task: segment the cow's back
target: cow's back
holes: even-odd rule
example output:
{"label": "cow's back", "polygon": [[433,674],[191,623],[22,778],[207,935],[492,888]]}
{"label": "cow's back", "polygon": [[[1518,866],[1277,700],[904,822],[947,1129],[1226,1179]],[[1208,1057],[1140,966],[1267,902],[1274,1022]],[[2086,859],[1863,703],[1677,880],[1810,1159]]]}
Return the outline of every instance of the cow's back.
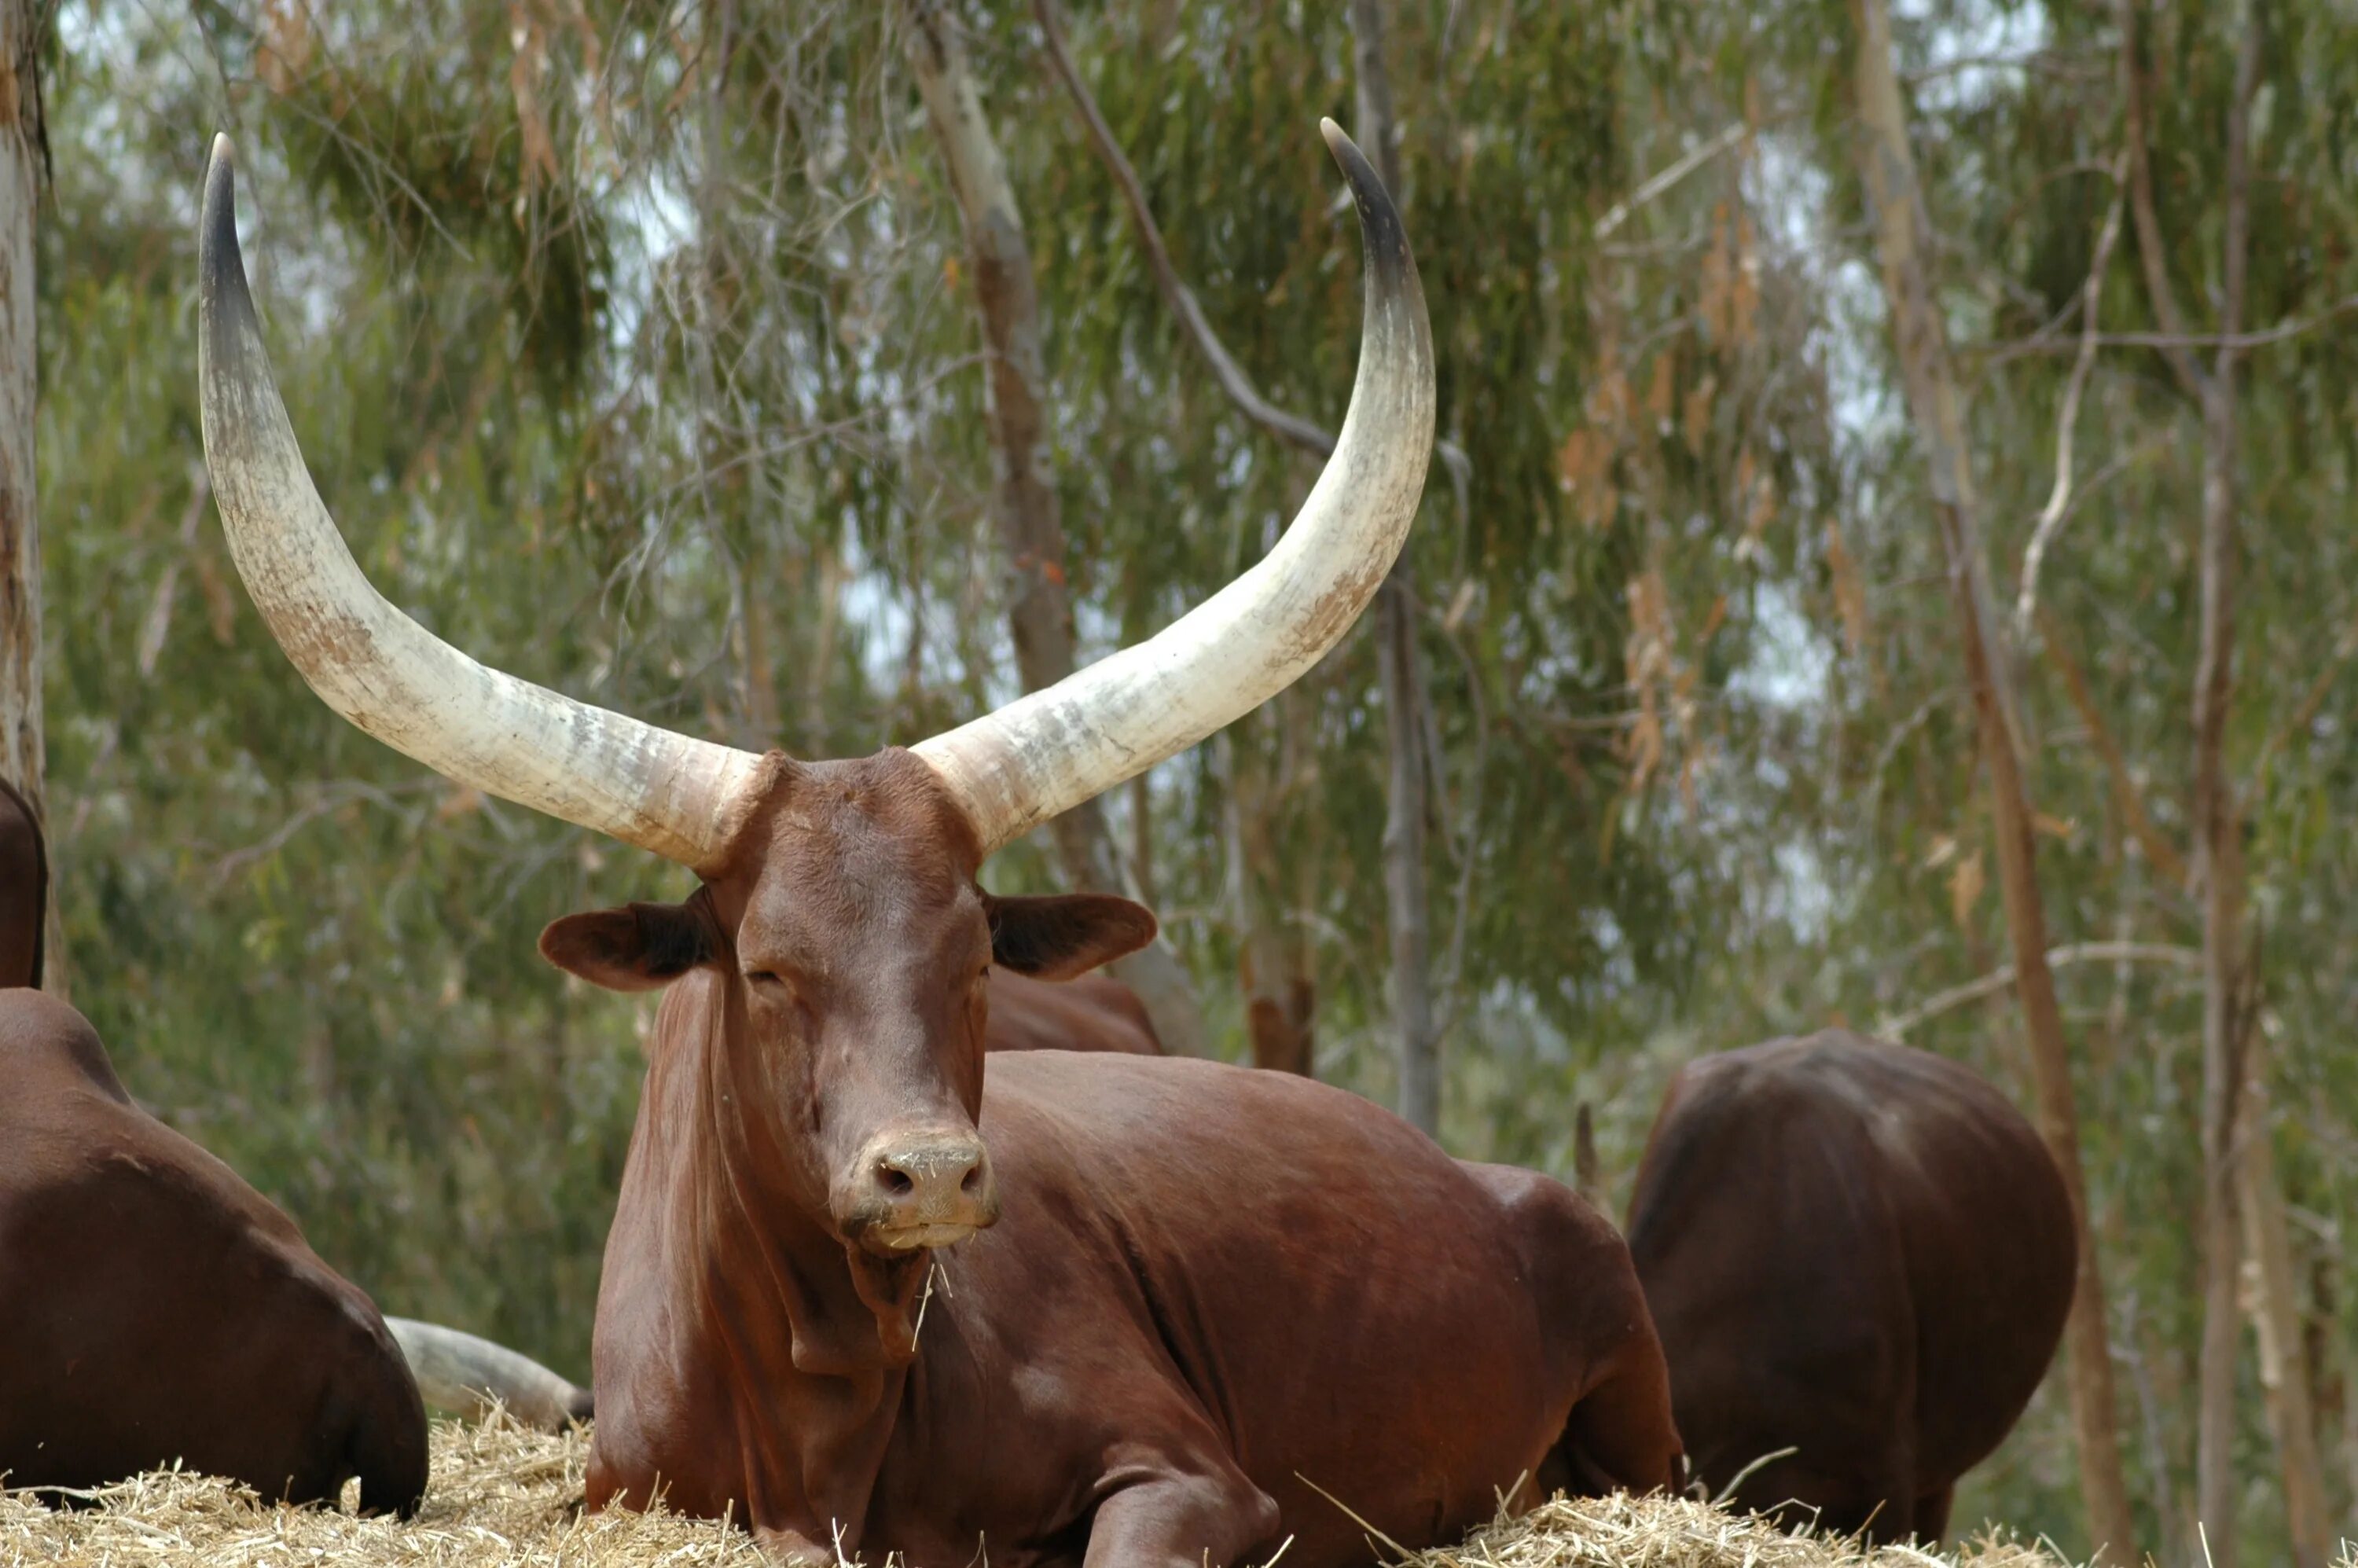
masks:
{"label": "cow's back", "polygon": [[1160,1055],[1163,1050],[1145,1007],[1131,988],[1110,976],[1093,974],[1061,982],[1042,980],[995,966],[989,977],[985,1043],[987,1051],[1066,1050]]}
{"label": "cow's back", "polygon": [[41,832],[29,806],[12,785],[0,779],[0,989],[36,986],[41,984],[48,877],[46,852]]}
{"label": "cow's back", "polygon": [[247,1482],[267,1497],[331,1500],[346,1477],[360,1475],[367,1508],[414,1507],[426,1481],[424,1412],[413,1381],[369,1299],[319,1260],[287,1217],[210,1154],[138,1109],[123,1092],[97,1037],[79,1013],[35,991],[0,994],[0,1464],[13,1486],[92,1487],[171,1460]]}
{"label": "cow's back", "polygon": [[1936,1498],[2005,1437],[2054,1353],[2073,1286],[2074,1253],[2068,1202],[2059,1173],[2033,1130],[1993,1087],[1962,1066],[1922,1052],[1833,1032],[1725,1053],[1691,1065],[1673,1081],[1650,1140],[1629,1210],[1628,1243],[1670,1363],[1676,1418],[1696,1471],[1715,1491],[1761,1455],[1792,1445],[1798,1454],[1760,1466],[1737,1499],[1758,1509],[1793,1498],[1823,1509],[1827,1524],[1855,1529],[1871,1517],[1904,1534],[1918,1499]]}

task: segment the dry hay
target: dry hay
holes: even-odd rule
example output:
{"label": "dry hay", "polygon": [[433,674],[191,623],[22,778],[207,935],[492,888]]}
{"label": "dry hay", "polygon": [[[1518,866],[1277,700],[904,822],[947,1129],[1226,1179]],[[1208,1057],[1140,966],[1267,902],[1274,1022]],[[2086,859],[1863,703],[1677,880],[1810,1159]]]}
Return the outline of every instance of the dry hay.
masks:
{"label": "dry hay", "polygon": [[[262,1506],[250,1492],[227,1482],[173,1472],[154,1473],[93,1495],[89,1508],[55,1512],[26,1494],[0,1493],[0,1564],[59,1564],[66,1568],[311,1568],[324,1564],[412,1564],[448,1568],[770,1568],[747,1535],[720,1524],[666,1516],[580,1511],[588,1440],[581,1430],[552,1437],[495,1417],[480,1426],[438,1421],[432,1433],[432,1480],[418,1519],[406,1523],[321,1509]],[[1988,1541],[1949,1558],[1897,1547],[1865,1555],[1840,1542],[1799,1538],[1692,1501],[1626,1498],[1555,1502],[1478,1533],[1462,1546],[1411,1555],[1403,1568],[2063,1568],[2058,1559],[2028,1546]]]}
{"label": "dry hay", "polygon": [[1460,1546],[1408,1554],[1402,1568],[2067,1568],[2062,1560],[2046,1550],[1995,1535],[1946,1553],[1891,1545],[1867,1552],[1844,1540],[1788,1534],[1758,1519],[1681,1498],[1617,1496],[1595,1499],[1558,1499],[1476,1533]]}
{"label": "dry hay", "polygon": [[590,1515],[580,1509],[589,1439],[580,1429],[559,1436],[526,1430],[497,1414],[480,1426],[437,1421],[431,1433],[431,1479],[419,1515],[410,1521],[311,1508],[265,1506],[235,1483],[174,1472],[152,1473],[95,1494],[92,1507],[54,1512],[24,1493],[0,1493],[0,1564],[57,1563],[68,1568],[312,1568],[323,1564],[413,1564],[449,1568],[524,1568],[524,1564],[595,1568],[775,1568],[743,1532],[712,1521],[618,1511]]}

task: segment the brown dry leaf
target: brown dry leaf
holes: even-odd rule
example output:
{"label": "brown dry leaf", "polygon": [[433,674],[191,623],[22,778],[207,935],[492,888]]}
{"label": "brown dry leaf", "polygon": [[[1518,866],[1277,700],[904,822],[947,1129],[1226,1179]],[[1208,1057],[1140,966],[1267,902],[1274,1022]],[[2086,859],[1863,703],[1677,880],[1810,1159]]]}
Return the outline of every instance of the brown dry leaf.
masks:
{"label": "brown dry leaf", "polygon": [[1774,520],[1778,509],[1772,476],[1761,470],[1748,446],[1740,450],[1734,483],[1734,495],[1742,517],[1742,531],[1735,551],[1739,560],[1752,560],[1762,554],[1761,541],[1769,524]]}
{"label": "brown dry leaf", "polygon": [[1645,407],[1654,432],[1659,438],[1670,434],[1675,397],[1675,354],[1666,351],[1656,357],[1646,394]]}
{"label": "brown dry leaf", "polygon": [[1621,362],[1617,333],[1608,324],[1599,352],[1587,402],[1592,423],[1615,431],[1626,428],[1633,405],[1628,376]]}
{"label": "brown dry leaf", "polygon": [[265,0],[261,17],[254,63],[256,73],[273,94],[284,97],[302,76],[311,59],[313,45],[307,0]]}
{"label": "brown dry leaf", "polygon": [[537,94],[537,84],[546,67],[546,36],[539,18],[528,15],[522,4],[510,4],[511,38],[515,50],[509,75],[524,151],[524,189],[528,194],[543,179],[555,183],[558,178],[557,154]]}
{"label": "brown dry leaf", "polygon": [[1714,209],[1711,222],[1712,239],[1702,261],[1698,287],[1698,308],[1704,334],[1714,344],[1725,345],[1729,335],[1729,320],[1736,261],[1732,252],[1728,205],[1724,200]]}
{"label": "brown dry leaf", "polygon": [[1560,474],[1564,489],[1574,497],[1576,511],[1585,525],[1595,530],[1611,520],[1618,497],[1609,479],[1614,444],[1605,433],[1592,427],[1584,427],[1570,433],[1559,451]]}
{"label": "brown dry leaf", "polygon": [[1949,887],[1953,919],[1961,930],[1969,928],[1971,916],[1986,882],[1981,851],[1977,849],[1969,855],[1959,860],[1951,872]]}
{"label": "brown dry leaf", "polygon": [[564,14],[580,39],[582,76],[593,81],[602,78],[602,47],[600,38],[586,10],[583,0],[564,0]]}
{"label": "brown dry leaf", "polygon": [[1754,226],[1747,211],[1738,215],[1735,231],[1735,263],[1729,292],[1727,343],[1732,350],[1740,351],[1753,343],[1759,297],[1758,276],[1759,265]]}
{"label": "brown dry leaf", "polygon": [[1633,795],[1644,791],[1664,752],[1664,741],[1661,722],[1650,697],[1623,738],[1621,752],[1631,771],[1626,792]]}
{"label": "brown dry leaf", "polygon": [[1747,511],[1744,538],[1747,546],[1756,550],[1768,527],[1775,519],[1779,509],[1774,478],[1767,473],[1760,473],[1754,481]]}
{"label": "brown dry leaf", "polygon": [[438,821],[446,822],[481,811],[485,803],[482,793],[471,786],[460,786],[444,794],[437,804],[435,814]]}
{"label": "brown dry leaf", "polygon": [[211,553],[201,548],[193,555],[193,565],[201,592],[206,601],[209,628],[217,644],[225,647],[230,646],[234,639],[238,598],[231,589],[226,579]]}
{"label": "brown dry leaf", "polygon": [[2033,824],[2035,831],[2061,839],[2069,839],[2076,830],[2076,819],[2060,818],[2044,812],[2033,811]]}
{"label": "brown dry leaf", "polygon": [[1717,387],[1715,374],[1707,372],[1686,396],[1682,412],[1682,432],[1687,447],[1699,453],[1704,449],[1709,434],[1714,399]]}
{"label": "brown dry leaf", "polygon": [[1712,760],[1712,748],[1706,744],[1694,746],[1689,750],[1681,765],[1679,787],[1683,806],[1691,821],[1699,816],[1699,795],[1697,783],[1701,773]]}
{"label": "brown dry leaf", "polygon": [[1864,587],[1856,564],[1844,545],[1838,519],[1830,514],[1826,520],[1826,553],[1836,606],[1844,626],[1848,651],[1855,657],[1866,648],[1868,633],[1868,622]]}

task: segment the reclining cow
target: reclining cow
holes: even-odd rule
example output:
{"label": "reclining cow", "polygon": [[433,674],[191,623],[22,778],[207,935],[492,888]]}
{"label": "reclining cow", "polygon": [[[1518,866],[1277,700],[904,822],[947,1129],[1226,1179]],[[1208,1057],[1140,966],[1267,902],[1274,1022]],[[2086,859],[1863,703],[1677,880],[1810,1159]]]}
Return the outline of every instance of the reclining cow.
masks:
{"label": "reclining cow", "polygon": [[[528,1422],[551,1428],[588,1415],[588,1395],[512,1351],[437,1325],[380,1319],[370,1299],[316,1257],[291,1221],[222,1162],[137,1107],[124,1091],[94,1030],[78,1011],[29,988],[0,989],[0,1476],[8,1487],[85,1490],[166,1463],[233,1477],[273,1500],[335,1501],[347,1479],[360,1478],[364,1509],[414,1510],[426,1483],[424,1414],[406,1358],[442,1404],[471,1411],[493,1399]],[[46,844],[23,796],[0,782],[0,989],[38,985],[47,898]]]}
{"label": "reclining cow", "polygon": [[985,1058],[990,970],[1072,977],[1151,940],[1153,916],[1112,896],[993,897],[975,881],[986,857],[1023,832],[1197,741],[1287,686],[1343,636],[1387,572],[1417,508],[1433,434],[1433,353],[1414,265],[1391,203],[1357,148],[1327,125],[1360,212],[1368,262],[1361,365],[1337,449],[1291,528],[1260,564],[1159,635],[916,748],[823,763],[735,752],[585,705],[481,665],[399,613],[367,584],[313,487],[271,376],[237,248],[228,143],[216,142],[202,216],[200,333],[205,448],[238,570],[282,646],[318,694],[358,726],[454,780],[654,850],[698,874],[687,899],[568,916],[543,935],[543,952],[568,970],[616,989],[666,989],[603,1271],[593,1355],[598,1414],[588,1500],[729,1514],[787,1556],[877,1561],[1226,1565],[1280,1547],[1302,1568],[1364,1560],[1367,1524],[1410,1546],[1451,1539],[1539,1486],[1657,1487],[1678,1452],[1660,1356],[1625,1247],[1569,1189],[1531,1173],[1461,1164],[1373,1104],[1301,1078],[1186,1059],[1012,1051]]}
{"label": "reclining cow", "polygon": [[1142,1002],[1130,987],[1110,976],[1091,973],[1060,983],[1046,982],[1011,969],[994,967],[988,979],[985,1049],[991,1052],[1055,1049],[1163,1055],[1163,1045]]}
{"label": "reclining cow", "polygon": [[294,1224],[222,1163],[133,1104],[95,1033],[81,1013],[36,989],[0,993],[0,1468],[9,1487],[89,1489],[171,1462],[244,1482],[268,1499],[333,1502],[354,1476],[366,1510],[414,1512],[427,1483],[426,1422],[417,1388],[373,1303],[310,1251]]}
{"label": "reclining cow", "polygon": [[1942,1536],[1955,1482],[2002,1442],[2040,1381],[2056,1347],[2075,1287],[2076,1250],[2067,1189],[2038,1133],[2001,1095],[1966,1068],[1927,1053],[1832,1032],[1724,1053],[1687,1065],[1673,1081],[1649,1140],[1629,1210],[1628,1242],[1669,1360],[1675,1415],[1697,1476],[1716,1494],[1761,1457],[1794,1449],[1755,1468],[1736,1491],[1736,1504],[1885,1541]]}

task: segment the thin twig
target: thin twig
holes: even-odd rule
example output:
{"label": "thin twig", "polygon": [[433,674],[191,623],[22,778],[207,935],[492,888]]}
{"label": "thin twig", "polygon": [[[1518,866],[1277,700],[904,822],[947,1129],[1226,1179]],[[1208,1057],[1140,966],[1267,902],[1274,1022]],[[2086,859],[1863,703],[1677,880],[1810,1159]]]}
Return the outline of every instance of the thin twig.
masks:
{"label": "thin twig", "polygon": [[2187,337],[2186,320],[2169,276],[2166,251],[2155,204],[2145,121],[2146,82],[2136,57],[2136,0],[2113,0],[2118,39],[2130,207],[2136,229],[2138,253],[2153,311],[2164,330],[2150,346],[2160,349],[2185,393],[2199,402],[2203,395],[2203,374],[2182,341]]}
{"label": "thin twig", "polygon": [[1336,449],[1333,434],[1266,401],[1218,340],[1188,287],[1178,276],[1135,170],[1121,149],[1071,58],[1055,0],[1035,0],[1034,7],[1052,65],[1068,90],[1096,152],[1120,192],[1161,293],[1226,393],[1247,416],[1282,440],[1324,460]]}
{"label": "thin twig", "polygon": [[2045,554],[2071,512],[2074,493],[2072,468],[2075,432],[2082,399],[2093,368],[2099,339],[2098,310],[2104,276],[2121,229],[2125,201],[2124,180],[2115,174],[2115,197],[2103,223],[2082,291],[2082,332],[2079,351],[2067,381],[2058,421],[2054,484],[2024,554],[2014,632],[2017,647],[2026,643],[2032,628],[2039,575]]}
{"label": "thin twig", "polygon": [[1591,235],[1597,240],[1606,239],[1628,219],[1633,211],[1666,192],[1714,157],[1740,142],[1747,127],[1741,120],[1731,124],[1639,185],[1628,197],[1615,204],[1594,225]]}
{"label": "thin twig", "polygon": [[[2344,296],[2313,316],[2264,330],[2206,334],[2164,331],[2143,331],[2098,333],[2093,341],[2105,348],[2206,349],[2234,353],[2276,344],[2314,330],[2358,309],[2358,295]],[[2034,337],[1992,345],[1992,356],[2018,357],[2024,354],[2062,352],[2068,345],[2060,338],[2045,341]]]}
{"label": "thin twig", "polygon": [[2129,830],[2158,873],[2180,892],[2189,887],[2189,871],[2183,856],[2158,830],[2145,807],[2142,795],[2127,768],[2125,758],[2095,703],[2083,671],[2071,653],[2058,625],[2042,611],[2038,618],[2043,648],[2063,678],[2069,697],[2106,767],[2117,806]]}
{"label": "thin twig", "polygon": [[[1033,0],[1051,64],[1071,96],[1096,152],[1120,193],[1160,291],[1181,325],[1184,333],[1208,365],[1223,389],[1246,416],[1287,444],[1323,460],[1333,455],[1336,438],[1324,427],[1268,402],[1220,341],[1192,292],[1178,275],[1136,172],[1120,147],[1071,57],[1055,0]],[[1435,453],[1455,479],[1470,470],[1470,460],[1458,444],[1443,438],[1435,441]]]}
{"label": "thin twig", "polygon": [[[1917,1007],[1900,1014],[1884,1016],[1876,1026],[1876,1034],[1895,1041],[1902,1040],[1908,1032],[1934,1017],[2011,987],[2016,979],[2016,967],[2009,962],[1972,981],[1936,993]],[[2190,969],[2201,968],[2201,953],[2181,946],[2128,942],[2093,942],[2050,948],[2044,957],[2050,969],[2088,962],[2147,962]]]}
{"label": "thin twig", "polygon": [[2299,702],[2268,737],[2260,751],[2253,771],[2255,781],[2251,797],[2255,800],[2264,797],[2276,756],[2288,744],[2294,733],[2310,725],[2332,686],[2354,654],[2358,656],[2358,619],[2354,619],[2337,641],[2331,658],[2320,669]]}

